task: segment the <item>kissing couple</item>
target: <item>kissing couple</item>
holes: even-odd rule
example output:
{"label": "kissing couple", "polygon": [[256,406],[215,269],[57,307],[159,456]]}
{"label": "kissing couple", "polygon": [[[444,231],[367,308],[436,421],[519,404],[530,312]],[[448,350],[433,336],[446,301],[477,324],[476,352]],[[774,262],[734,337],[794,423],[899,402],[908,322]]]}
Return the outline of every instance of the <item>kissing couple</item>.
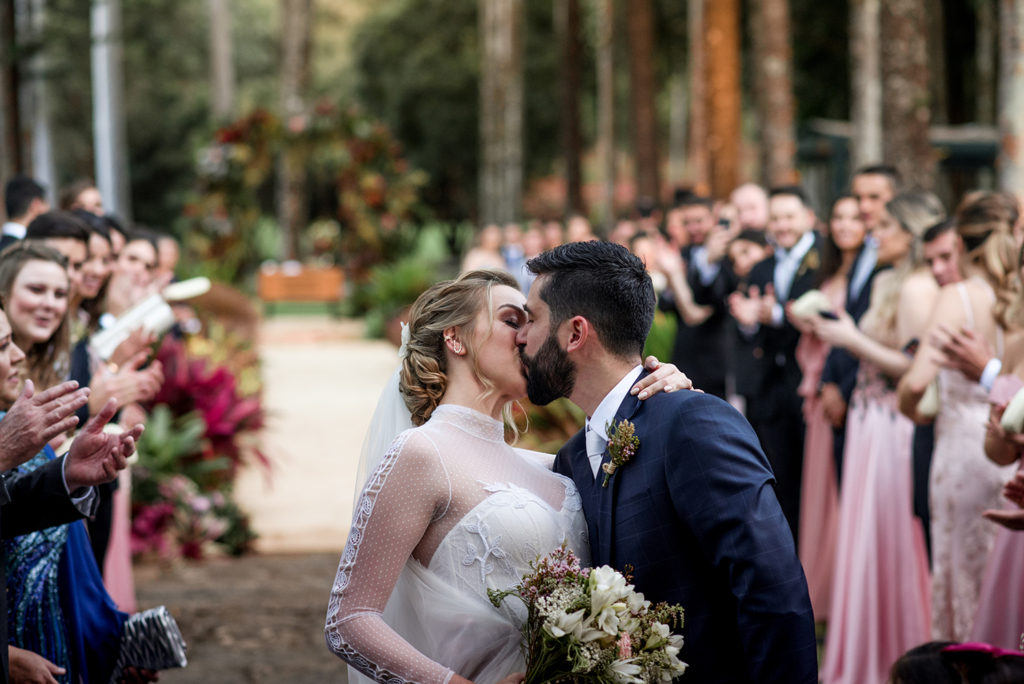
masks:
{"label": "kissing couple", "polygon": [[[520,684],[525,666],[519,643],[526,610],[513,601],[494,608],[486,592],[516,586],[533,561],[565,544],[585,563],[631,569],[635,588],[652,601],[683,605],[685,612],[683,659],[688,665],[683,681],[701,682],[814,684],[817,680],[816,644],[810,600],[792,536],[775,495],[773,472],[747,420],[723,400],[699,392],[670,390],[690,385],[672,366],[649,374],[642,364],[642,351],[653,320],[657,297],[643,263],[626,249],[612,243],[588,242],[560,246],[527,262],[536,279],[526,299],[511,274],[477,270],[432,287],[413,306],[399,369],[381,398],[364,449],[352,525],[329,603],[325,633],[328,647],[350,665],[350,683],[367,678],[383,684]],[[510,403],[526,395],[539,406],[565,396],[587,413],[586,425],[554,457],[514,448],[505,442]],[[631,459],[610,470],[609,432],[628,420],[640,441]]]}

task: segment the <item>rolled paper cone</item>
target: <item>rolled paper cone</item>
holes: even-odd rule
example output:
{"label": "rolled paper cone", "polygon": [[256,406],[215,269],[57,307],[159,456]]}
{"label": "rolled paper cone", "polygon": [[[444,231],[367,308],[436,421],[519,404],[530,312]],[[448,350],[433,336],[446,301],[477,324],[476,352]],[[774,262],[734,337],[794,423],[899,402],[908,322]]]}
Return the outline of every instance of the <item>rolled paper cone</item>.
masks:
{"label": "rolled paper cone", "polygon": [[939,399],[938,385],[937,379],[930,382],[917,406],[917,412],[922,416],[928,418],[933,418],[938,414],[940,404]]}
{"label": "rolled paper cone", "polygon": [[1000,423],[1003,429],[1008,433],[1015,434],[1019,434],[1024,431],[1024,389],[1020,389],[1014,396],[1007,406],[1004,412]]}

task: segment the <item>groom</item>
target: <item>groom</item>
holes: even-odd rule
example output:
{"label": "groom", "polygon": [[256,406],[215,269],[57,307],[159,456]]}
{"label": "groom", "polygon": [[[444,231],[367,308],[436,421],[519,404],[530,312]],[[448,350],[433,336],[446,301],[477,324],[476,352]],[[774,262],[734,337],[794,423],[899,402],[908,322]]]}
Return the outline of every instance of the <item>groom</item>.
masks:
{"label": "groom", "polygon": [[[566,396],[588,414],[587,426],[567,442],[556,457],[555,470],[574,479],[583,499],[595,566],[607,564],[623,571],[630,564],[636,587],[650,600],[681,604],[685,608],[684,647],[679,657],[690,665],[684,679],[689,682],[816,684],[817,680],[816,640],[808,591],[789,528],[775,495],[773,472],[749,423],[724,400],[696,392],[661,393],[641,402],[628,391],[643,373],[641,355],[655,310],[655,293],[642,262],[619,245],[588,241],[564,245],[530,260],[526,266],[537,276],[526,303],[529,320],[516,337],[528,377],[528,398],[538,406]],[[634,455],[614,472],[605,488],[602,465],[610,462],[607,423],[617,426],[626,419],[634,425],[639,444]]]}

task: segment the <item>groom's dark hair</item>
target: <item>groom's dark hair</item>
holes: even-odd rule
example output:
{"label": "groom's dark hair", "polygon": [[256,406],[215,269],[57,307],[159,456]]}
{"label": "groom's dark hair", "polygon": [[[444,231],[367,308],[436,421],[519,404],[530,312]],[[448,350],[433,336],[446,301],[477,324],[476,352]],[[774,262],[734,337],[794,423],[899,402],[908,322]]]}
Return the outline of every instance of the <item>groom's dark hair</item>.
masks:
{"label": "groom's dark hair", "polygon": [[619,244],[591,241],[561,245],[526,262],[528,268],[533,274],[550,276],[539,296],[549,306],[552,330],[568,319],[578,315],[587,319],[594,327],[601,343],[613,355],[625,357],[641,355],[654,318],[656,299],[652,282],[641,260]]}

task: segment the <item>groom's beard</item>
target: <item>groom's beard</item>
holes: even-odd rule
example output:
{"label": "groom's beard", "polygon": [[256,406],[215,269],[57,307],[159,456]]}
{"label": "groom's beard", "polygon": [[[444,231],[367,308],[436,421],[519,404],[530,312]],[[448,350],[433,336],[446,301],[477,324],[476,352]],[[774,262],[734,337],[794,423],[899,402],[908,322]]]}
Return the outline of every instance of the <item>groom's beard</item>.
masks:
{"label": "groom's beard", "polygon": [[559,398],[566,397],[571,393],[575,384],[577,369],[567,352],[559,346],[556,335],[551,334],[534,357],[528,357],[522,347],[519,354],[527,371],[527,392],[530,402],[538,406],[544,406]]}

